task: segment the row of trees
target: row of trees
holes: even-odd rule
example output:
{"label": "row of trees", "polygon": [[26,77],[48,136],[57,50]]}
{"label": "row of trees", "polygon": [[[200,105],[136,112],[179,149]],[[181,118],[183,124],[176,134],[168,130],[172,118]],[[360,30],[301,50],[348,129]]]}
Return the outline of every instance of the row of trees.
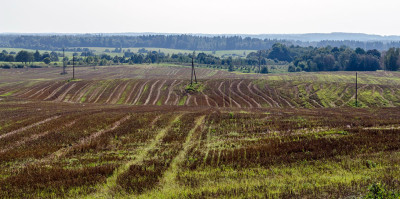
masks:
{"label": "row of trees", "polygon": [[265,60],[269,59],[291,63],[288,72],[305,71],[309,72],[314,71],[375,71],[381,69],[395,71],[399,69],[400,61],[399,55],[400,53],[398,48],[391,48],[382,55],[381,52],[375,49],[365,51],[364,49],[360,48],[352,49],[344,46],[340,47],[331,47],[331,46],[316,48],[318,47],[313,47],[287,46],[283,44],[275,43],[270,50],[261,50],[251,53],[247,57],[247,61],[257,61],[257,56],[262,58],[261,63],[262,65]]}
{"label": "row of trees", "polygon": [[391,47],[400,47],[400,42],[382,42],[378,41],[374,42],[352,41],[331,41],[331,40],[315,42],[308,42],[288,40],[264,39],[236,36],[214,36],[214,37],[187,35],[148,35],[134,36],[112,35],[97,35],[93,34],[77,35],[8,35],[4,34],[0,36],[0,47],[19,48],[50,50],[60,50],[65,47],[67,50],[76,48],[81,50],[88,47],[100,47],[115,48],[114,52],[120,52],[121,48],[144,47],[164,48],[213,51],[220,50],[258,50],[271,48],[273,44],[279,42],[288,45],[298,45],[304,47],[310,46],[317,47],[327,47],[325,46],[339,47],[344,45],[353,48],[363,48],[368,50],[372,49],[383,50],[387,50]]}
{"label": "row of trees", "polygon": [[400,48],[391,48],[385,53],[384,60],[384,65],[387,70],[396,71],[400,69]]}
{"label": "row of trees", "polygon": [[[313,47],[287,46],[280,43],[275,43],[271,49],[249,53],[245,58],[235,57],[218,57],[211,54],[199,53],[194,57],[196,63],[205,66],[223,68],[232,71],[236,70],[268,73],[267,65],[280,65],[284,64],[289,65],[288,71],[292,72],[307,71],[305,72],[326,71],[373,71],[381,69],[395,71],[400,68],[400,48],[392,48],[382,54],[376,49],[366,51],[361,48],[352,49],[347,47],[323,47],[319,48]],[[96,55],[89,51],[84,51],[79,54],[75,53],[77,63],[81,65],[106,65],[127,63],[128,64],[157,63],[191,63],[193,54],[181,53],[169,55],[159,51],[148,51],[142,48],[141,52],[148,52],[144,53],[126,51],[123,56],[111,56],[108,54]],[[34,53],[23,50],[17,53],[10,53],[3,51],[0,55],[0,61],[19,62],[25,63],[30,62],[38,62],[42,61],[47,64],[53,61],[59,61],[58,54],[55,52],[41,54],[38,50]],[[62,59],[67,62],[69,61],[68,56]]]}
{"label": "row of trees", "polygon": [[23,50],[18,52],[19,53],[12,52],[8,53],[5,49],[0,54],[0,61],[7,62],[21,62],[27,64],[29,61],[29,63],[34,62],[39,62],[43,61],[47,64],[51,62],[52,61],[59,61],[58,54],[54,51],[50,53],[47,52],[42,54],[38,51],[34,53]]}
{"label": "row of trees", "polygon": [[289,71],[355,71],[375,71],[381,69],[380,59],[382,54],[376,50],[371,50],[365,51],[360,48],[354,50],[344,47],[340,48],[334,47],[324,47],[322,48],[315,48],[305,52],[295,57],[292,65]]}

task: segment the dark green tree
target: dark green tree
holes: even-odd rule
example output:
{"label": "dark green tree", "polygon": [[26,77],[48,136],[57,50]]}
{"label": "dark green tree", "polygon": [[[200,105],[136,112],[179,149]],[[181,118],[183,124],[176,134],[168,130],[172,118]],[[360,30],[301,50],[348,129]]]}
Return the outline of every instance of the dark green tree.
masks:
{"label": "dark green tree", "polygon": [[268,68],[269,67],[266,66],[262,67],[260,73],[264,74],[268,74],[269,73]]}
{"label": "dark green tree", "polygon": [[46,64],[50,64],[51,60],[49,57],[47,57],[43,59],[43,62]]}
{"label": "dark green tree", "polygon": [[356,48],[355,53],[357,54],[364,55],[366,53],[364,49],[360,48]]}
{"label": "dark green tree", "polygon": [[31,53],[27,51],[21,50],[23,51],[19,51],[16,56],[15,59],[17,62],[21,62],[26,64],[28,62],[32,62],[34,60],[33,53]]}
{"label": "dark green tree", "polygon": [[228,68],[228,71],[231,72],[235,70],[233,64],[230,64]]}
{"label": "dark green tree", "polygon": [[399,61],[400,49],[390,48],[386,53],[384,59],[384,61],[385,69],[391,71],[395,71],[399,70]]}
{"label": "dark green tree", "polygon": [[56,62],[54,61],[59,61],[58,54],[56,52],[52,51],[50,54],[50,57],[51,61]]}
{"label": "dark green tree", "polygon": [[272,46],[272,50],[269,52],[268,57],[270,59],[276,59],[280,61],[284,61],[291,62],[293,60],[287,47],[284,45],[280,43],[277,43]]}
{"label": "dark green tree", "polygon": [[43,60],[41,59],[42,57],[39,51],[37,49],[36,52],[32,55],[34,56],[34,60],[35,62],[39,62]]}
{"label": "dark green tree", "polygon": [[289,64],[288,71],[289,72],[296,72],[296,67],[295,66],[291,64],[290,66]]}

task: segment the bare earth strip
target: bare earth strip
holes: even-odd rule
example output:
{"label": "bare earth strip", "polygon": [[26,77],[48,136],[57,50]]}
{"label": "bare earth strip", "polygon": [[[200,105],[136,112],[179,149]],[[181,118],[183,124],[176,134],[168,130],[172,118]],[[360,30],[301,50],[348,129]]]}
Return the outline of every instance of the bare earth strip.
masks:
{"label": "bare earth strip", "polygon": [[207,105],[207,106],[211,106],[209,102],[208,96],[202,92],[202,94],[204,97],[206,101]]}
{"label": "bare earth strip", "polygon": [[40,94],[46,89],[52,86],[52,84],[51,84],[47,86],[46,86],[43,88],[39,90],[31,95],[30,95],[26,98],[32,98],[38,94]]}
{"label": "bare earth strip", "polygon": [[74,102],[73,99],[85,88],[90,84],[88,83],[85,84],[78,89],[74,94],[73,96],[69,98],[68,102]]}
{"label": "bare earth strip", "polygon": [[119,127],[121,123],[125,122],[127,120],[132,116],[129,115],[127,116],[126,116],[121,119],[113,124],[112,124],[111,128],[101,130],[95,133],[94,133],[87,137],[82,139],[75,144],[66,148],[63,148],[59,150],[45,158],[41,160],[42,163],[54,160],[64,156],[73,149],[81,146],[85,144],[86,143],[90,142],[98,137]]}
{"label": "bare earth strip", "polygon": [[155,105],[157,102],[160,96],[161,90],[166,82],[166,80],[164,80],[162,84],[158,87],[157,91],[157,95],[155,99],[152,104]]}
{"label": "bare earth strip", "polygon": [[151,87],[147,98],[144,104],[145,105],[146,105],[150,102],[151,96],[153,92],[155,85],[161,80],[158,80],[154,82]]}
{"label": "bare earth strip", "polygon": [[[240,87],[243,82],[243,80],[241,80],[237,86],[237,89],[240,95],[246,97],[250,100],[255,104],[256,104],[256,106],[260,108],[262,107],[260,103],[259,103],[255,100],[253,99],[255,98],[250,97],[242,92],[240,88]],[[251,90],[250,93],[252,93]]]}
{"label": "bare earth strip", "polygon": [[77,102],[81,102],[81,98],[82,99],[84,95],[88,95],[89,93],[87,92],[91,91],[92,83],[90,86],[89,84],[86,88],[85,86],[85,89],[80,91],[77,96],[78,96],[76,100],[74,101]]}
{"label": "bare earth strip", "polygon": [[[180,99],[178,95],[174,92],[173,94],[175,95],[175,100],[173,104],[174,105],[178,105],[179,99]],[[184,80],[181,81],[177,84],[173,87],[176,87],[178,85],[180,85],[183,81]]]}
{"label": "bare earth strip", "polygon": [[281,100],[282,100],[292,108],[295,108],[290,102],[281,96],[277,94]]}
{"label": "bare earth strip", "polygon": [[219,97],[220,97],[221,100],[222,98],[222,107],[226,107],[225,103],[226,104],[229,105],[229,101],[227,102],[226,103],[227,99],[223,98],[225,97],[220,95],[216,92],[215,92],[214,88],[212,91],[214,95],[214,96]]}
{"label": "bare earth strip", "polygon": [[55,97],[55,94],[59,91],[65,86],[69,83],[64,83],[64,84],[60,86],[56,89],[49,95],[43,100],[47,100],[53,97],[54,95]]}
{"label": "bare earth strip", "polygon": [[172,93],[173,94],[175,95],[175,101],[171,104],[173,105],[177,105],[179,98],[179,96],[174,92],[173,92],[175,87],[179,85],[184,81],[182,79],[181,81],[175,84],[173,82],[173,84],[169,89],[168,97],[167,98],[165,102],[163,103],[166,105],[168,105],[168,102]]}
{"label": "bare earth strip", "polygon": [[165,137],[167,133],[174,124],[179,121],[179,120],[182,116],[182,114],[177,116],[176,117],[169,125],[159,131],[153,140],[141,150],[139,154],[137,154],[135,159],[126,163],[118,168],[113,174],[111,177],[107,178],[107,180],[105,184],[97,188],[97,192],[87,197],[88,198],[110,198],[111,193],[114,188],[116,185],[117,180],[118,176],[122,174],[128,170],[130,166],[137,164],[141,164],[147,157],[151,151],[159,145],[164,137]]}
{"label": "bare earth strip", "polygon": [[129,82],[128,80],[126,83],[122,88],[120,92],[118,92],[116,98],[115,96],[111,102],[112,104],[116,104],[119,100],[121,96],[124,92],[125,91],[127,86],[128,86]]}
{"label": "bare earth strip", "polygon": [[137,82],[136,82],[133,87],[132,89],[131,87],[131,91],[125,101],[125,104],[129,103],[130,99],[131,100],[133,92],[134,92],[138,84]]}
{"label": "bare earth strip", "polygon": [[[325,106],[323,106],[315,100],[313,99],[311,99],[312,102],[318,106],[318,107],[322,108]],[[316,108],[314,105],[313,106]]]}
{"label": "bare earth strip", "polygon": [[[89,97],[87,98],[86,102],[92,102],[93,99],[94,101],[94,98],[98,96],[99,92],[100,92],[102,87],[99,86],[92,91],[94,92],[91,92]],[[90,87],[91,86],[87,87],[90,88]],[[88,94],[89,96],[89,93]]]}
{"label": "bare earth strip", "polygon": [[98,102],[98,101],[107,89],[108,88],[110,84],[107,84],[107,85],[97,97],[95,101],[94,102],[94,103]]}
{"label": "bare earth strip", "polygon": [[138,93],[137,94],[135,98],[135,99],[132,104],[136,104],[140,98],[142,93],[145,86],[146,84],[147,86],[148,81],[149,81],[151,80],[147,80],[144,84],[143,82],[143,86],[142,84],[141,86]]}
{"label": "bare earth strip", "polygon": [[238,103],[233,99],[222,92],[221,87],[224,82],[221,82],[218,88],[218,91],[223,95],[224,99],[227,98],[225,99],[230,99],[228,100],[235,103],[237,107],[241,108],[240,104]]}
{"label": "bare earth strip", "polygon": [[184,104],[187,106],[188,105],[189,105],[190,100],[192,97],[192,95],[188,94],[186,95],[188,96]]}
{"label": "bare earth strip", "polygon": [[25,127],[23,127],[21,128],[8,133],[1,135],[0,138],[1,139],[5,138],[18,133],[34,127],[45,123],[58,118],[61,116],[54,116],[49,118],[48,118],[44,120],[38,122]]}
{"label": "bare earth strip", "polygon": [[116,92],[117,92],[119,87],[123,84],[121,83],[118,84],[118,85],[109,96],[105,103],[109,103],[114,95],[115,93]]}
{"label": "bare earth strip", "polygon": [[[257,94],[253,91],[251,87],[252,87],[252,82],[250,82],[247,87],[247,88],[251,94],[260,98],[264,101],[271,107],[273,107],[273,105],[267,100],[262,96],[258,94]],[[253,97],[252,99],[254,100]]]}
{"label": "bare earth strip", "polygon": [[62,101],[64,98],[68,93],[68,92],[76,86],[76,84],[73,84],[65,90],[66,91],[62,93],[55,101]]}
{"label": "bare earth strip", "polygon": [[164,103],[166,106],[169,100],[174,87],[177,80],[174,80],[172,84],[171,85],[168,90],[169,90],[168,93],[168,95]]}
{"label": "bare earth strip", "polygon": [[253,87],[257,92],[261,93],[261,95],[267,98],[272,101],[272,102],[276,107],[280,107],[279,103],[274,100],[269,96],[265,94],[254,84]]}
{"label": "bare earth strip", "polygon": [[[52,131],[47,131],[42,133],[33,135],[20,141],[18,141],[12,145],[0,151],[0,154],[8,151],[18,147],[25,144],[25,143],[33,141],[45,136],[51,132]],[[76,121],[74,121],[62,126],[61,128],[68,127],[72,126]]]}
{"label": "bare earth strip", "polygon": [[36,90],[42,86],[44,85],[40,84],[38,85],[37,85],[33,87],[29,87],[23,91],[18,92],[18,94],[16,94],[16,96],[21,97],[28,95],[35,90]]}
{"label": "bare earth strip", "polygon": [[189,132],[184,143],[183,144],[183,148],[175,158],[173,159],[169,168],[164,174],[161,183],[163,186],[163,191],[167,191],[175,189],[179,187],[179,186],[181,186],[176,183],[176,176],[180,169],[179,166],[185,159],[186,156],[191,147],[196,144],[196,140],[194,140],[194,136],[193,135],[197,129],[201,127],[204,123],[205,119],[205,115],[198,117],[195,121],[195,125]]}
{"label": "bare earth strip", "polygon": [[237,85],[236,87],[238,91],[240,93],[238,95],[232,88],[232,87],[234,83],[231,83],[230,88],[229,88],[232,92],[235,95],[240,98],[240,99],[248,104],[251,109],[253,106],[250,102],[243,97],[239,95],[240,94],[242,94],[243,96],[247,96],[246,95],[242,93],[239,87],[243,80],[241,80]]}
{"label": "bare earth strip", "polygon": [[[206,100],[207,105],[210,106],[211,106],[210,101],[212,101],[215,105],[215,107],[219,107],[218,103],[213,99],[207,95],[203,92],[201,92],[204,96]],[[205,87],[207,87],[208,83],[209,80],[207,80],[204,84]]]}
{"label": "bare earth strip", "polygon": [[196,96],[193,96],[193,100],[195,105],[198,106],[197,100]]}

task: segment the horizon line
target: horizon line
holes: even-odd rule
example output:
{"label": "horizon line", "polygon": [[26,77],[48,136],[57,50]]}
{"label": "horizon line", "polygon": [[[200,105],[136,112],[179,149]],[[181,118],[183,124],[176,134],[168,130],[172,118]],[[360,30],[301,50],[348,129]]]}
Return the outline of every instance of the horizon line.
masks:
{"label": "horizon line", "polygon": [[319,34],[323,35],[338,34],[359,34],[371,36],[376,36],[387,37],[400,36],[400,35],[385,35],[369,33],[357,32],[320,32],[298,33],[190,33],[168,32],[69,32],[71,33],[65,32],[0,32],[0,34],[54,34],[63,34],[67,35],[74,34],[151,34],[155,35],[159,34],[166,35],[170,34],[173,35],[252,35],[256,36],[263,35],[302,35]]}

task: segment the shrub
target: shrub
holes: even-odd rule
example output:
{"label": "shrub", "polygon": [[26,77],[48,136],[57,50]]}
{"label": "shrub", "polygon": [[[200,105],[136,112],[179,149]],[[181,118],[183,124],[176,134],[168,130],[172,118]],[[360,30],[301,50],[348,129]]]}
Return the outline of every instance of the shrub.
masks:
{"label": "shrub", "polygon": [[268,72],[268,68],[266,66],[262,67],[262,68],[260,72],[260,73],[265,74],[269,73]]}
{"label": "shrub", "polygon": [[369,187],[369,191],[368,194],[364,197],[367,199],[396,199],[400,198],[400,193],[396,193],[388,190],[386,190],[385,186],[379,183],[374,183]]}
{"label": "shrub", "polygon": [[11,67],[11,65],[7,64],[5,64],[1,66],[1,68],[6,69],[10,69]]}
{"label": "shrub", "polygon": [[38,65],[30,65],[30,68],[42,68],[42,66]]}

